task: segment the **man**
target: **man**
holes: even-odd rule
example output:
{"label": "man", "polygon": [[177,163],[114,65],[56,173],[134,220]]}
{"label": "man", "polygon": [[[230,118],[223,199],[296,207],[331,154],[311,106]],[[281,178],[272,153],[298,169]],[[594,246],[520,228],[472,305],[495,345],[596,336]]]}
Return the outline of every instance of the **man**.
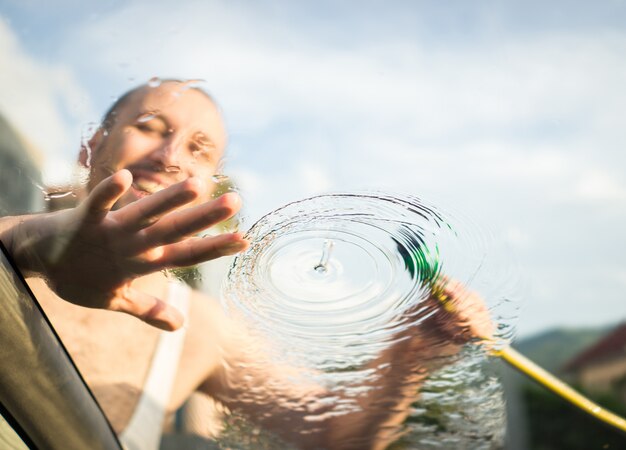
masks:
{"label": "man", "polygon": [[[240,207],[240,199],[232,192],[212,201],[212,181],[226,144],[226,135],[220,114],[212,99],[202,91],[177,81],[167,81],[154,88],[145,84],[123,96],[106,115],[104,122],[80,154],[79,162],[89,168],[88,196],[78,207],[52,213],[0,219],[0,237],[13,256],[114,427],[130,448],[148,448],[157,444],[164,409],[174,411],[196,390],[205,393],[299,446],[309,448],[383,448],[394,439],[396,425],[403,420],[425,371],[416,369],[416,360],[437,354],[451,354],[458,350],[458,344],[431,349],[428,344],[433,338],[414,327],[404,331],[409,339],[402,339],[374,362],[378,367],[393,362],[388,383],[379,380],[373,394],[358,399],[362,411],[342,416],[331,415],[324,390],[315,386],[291,386],[284,371],[247,363],[263,352],[242,351],[254,347],[241,326],[226,319],[217,302],[191,291],[186,315],[172,303],[187,294],[179,289],[174,296],[172,284],[162,269],[187,266],[245,250],[248,244],[240,233],[226,233],[211,237],[197,237],[203,230],[231,217]],[[462,343],[474,336],[490,336],[490,326],[480,329],[475,318],[486,314],[480,302],[470,301],[453,315],[439,308],[428,322],[438,337],[463,335]],[[178,344],[161,344],[176,335],[159,331],[180,329],[184,322],[184,341],[179,333]],[[467,299],[456,286],[445,288],[445,295]],[[306,408],[296,408],[284,399],[308,399]],[[242,393],[256,392],[254,403]],[[385,408],[370,407],[384,400]],[[179,348],[179,353],[160,348]]]}

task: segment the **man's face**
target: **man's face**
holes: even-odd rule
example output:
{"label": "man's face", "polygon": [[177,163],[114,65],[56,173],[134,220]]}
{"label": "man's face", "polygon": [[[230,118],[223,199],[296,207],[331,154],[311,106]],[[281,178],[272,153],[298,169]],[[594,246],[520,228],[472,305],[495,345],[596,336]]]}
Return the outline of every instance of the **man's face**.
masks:
{"label": "man's face", "polygon": [[120,207],[193,176],[202,179],[211,187],[211,177],[215,174],[225,146],[226,135],[221,117],[213,102],[204,94],[194,89],[186,88],[185,84],[176,82],[166,82],[155,88],[147,86],[134,93],[117,111],[113,124],[106,133],[101,132],[92,142],[91,167],[89,189],[119,169],[128,169],[133,175],[133,185],[115,206]]}

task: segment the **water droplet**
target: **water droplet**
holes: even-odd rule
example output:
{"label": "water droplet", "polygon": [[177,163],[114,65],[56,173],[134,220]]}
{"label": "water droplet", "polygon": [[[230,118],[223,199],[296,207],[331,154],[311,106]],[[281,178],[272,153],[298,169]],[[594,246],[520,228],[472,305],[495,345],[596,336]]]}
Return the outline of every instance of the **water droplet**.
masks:
{"label": "water droplet", "polygon": [[137,120],[137,122],[141,123],[145,123],[155,119],[158,114],[158,111],[149,111],[139,116]]}
{"label": "water droplet", "polygon": [[148,84],[149,87],[154,88],[158,87],[161,85],[162,81],[160,78],[155,76],[155,77],[150,78],[147,84]]}
{"label": "water droplet", "polygon": [[86,152],[86,156],[84,164],[87,168],[91,167],[92,151],[93,150],[91,147],[90,142],[93,136],[99,128],[99,123],[91,122],[82,127],[81,134],[81,145],[82,149]]}
{"label": "water droplet", "polygon": [[211,177],[211,178],[213,182],[217,183],[221,183],[225,182],[229,180],[229,176],[222,174],[216,174]]}
{"label": "water droplet", "polygon": [[89,183],[90,175],[88,167],[76,166],[74,173],[73,179],[76,186],[85,186]]}
{"label": "water droplet", "polygon": [[206,83],[206,80],[202,79],[191,79],[182,83],[181,91],[185,91],[190,89],[199,88],[200,88],[202,84]]}
{"label": "water droplet", "polygon": [[320,274],[325,274],[328,270],[328,264],[330,257],[334,244],[332,240],[325,240],[320,259],[316,266],[314,268],[315,271]]}
{"label": "water droplet", "polygon": [[76,193],[72,190],[54,191],[47,191],[43,191],[45,201],[51,201],[49,200],[64,198],[70,196],[75,198],[76,197]]}

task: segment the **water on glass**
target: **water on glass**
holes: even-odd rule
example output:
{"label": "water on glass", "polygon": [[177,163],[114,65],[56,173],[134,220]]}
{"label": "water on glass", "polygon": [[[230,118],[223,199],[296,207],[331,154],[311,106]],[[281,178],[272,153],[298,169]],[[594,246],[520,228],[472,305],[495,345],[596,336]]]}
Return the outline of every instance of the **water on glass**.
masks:
{"label": "water on glass", "polygon": [[[504,410],[501,388],[497,379],[486,367],[486,352],[481,345],[450,343],[451,337],[433,324],[432,290],[442,275],[461,283],[468,292],[478,292],[486,304],[497,329],[496,336],[502,343],[511,337],[517,312],[517,285],[505,251],[492,236],[461,215],[443,212],[414,197],[373,193],[323,195],[292,203],[265,216],[246,233],[252,247],[234,260],[223,290],[223,304],[228,313],[246,323],[257,344],[252,352],[262,351],[263,357],[249,358],[269,367],[289,367],[293,369],[284,381],[284,400],[294,402],[289,384],[320,393],[327,403],[324,415],[355,414],[366,404],[370,414],[382,414],[391,407],[385,398],[364,404],[363,398],[376,398],[376,386],[411,386],[407,371],[426,376],[411,395],[409,414],[398,427],[396,448],[491,448],[501,443],[504,427]],[[408,338],[412,341],[411,353],[403,353],[405,361],[385,356],[400,348]],[[309,421],[321,420],[319,410],[303,402],[302,408],[310,413]],[[250,388],[247,394],[252,402],[261,394]]]}

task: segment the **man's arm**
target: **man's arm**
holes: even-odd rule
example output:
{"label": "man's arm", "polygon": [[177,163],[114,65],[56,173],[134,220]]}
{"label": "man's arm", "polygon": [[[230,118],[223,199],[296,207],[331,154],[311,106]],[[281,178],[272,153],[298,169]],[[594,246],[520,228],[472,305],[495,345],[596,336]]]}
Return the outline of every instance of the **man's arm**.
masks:
{"label": "man's arm", "polygon": [[199,232],[232,216],[239,208],[239,200],[235,194],[227,194],[214,201],[192,206],[206,188],[200,180],[191,178],[116,210],[111,210],[116,202],[131,187],[132,175],[126,170],[121,170],[99,183],[78,207],[57,212],[0,219],[0,238],[25,275],[42,277],[61,298],[82,306],[120,311],[133,315],[156,327],[172,330],[181,326],[183,318],[177,310],[163,301],[134,288],[133,280],[141,276],[168,268],[188,266],[243,250],[248,244],[239,233],[226,233],[218,236],[201,238],[194,236]]}
{"label": "man's arm", "polygon": [[[462,345],[473,340],[479,342],[491,336],[493,327],[483,300],[464,289],[461,284],[442,278],[427,301],[419,305],[419,309],[408,314],[406,326],[394,337],[393,342],[364,368],[371,372],[366,381],[355,387],[361,394],[349,397],[339,392],[331,392],[313,384],[293,384],[300,374],[293,368],[271,366],[264,358],[265,353],[259,342],[248,342],[245,330],[238,330],[224,347],[225,359],[199,389],[216,398],[232,410],[244,414],[254,422],[301,448],[348,449],[383,449],[397,438],[411,405],[418,398],[420,386],[430,373],[450,362],[450,357],[458,353]],[[339,414],[333,409],[341,402],[351,401],[354,407],[350,412]]]}
{"label": "man's arm", "polygon": [[430,374],[450,363],[463,346],[469,342],[489,346],[493,339],[494,328],[488,309],[480,296],[468,290],[460,283],[445,277],[441,277],[433,284],[431,294],[419,308],[407,314],[407,323],[403,330],[395,336],[394,342],[367,366],[374,370],[374,375],[367,384],[369,390],[358,399],[359,409],[353,414],[337,417],[332,424],[332,429],[329,448],[354,449],[384,449],[400,437],[401,427],[409,413],[411,404],[418,399],[420,387]]}

